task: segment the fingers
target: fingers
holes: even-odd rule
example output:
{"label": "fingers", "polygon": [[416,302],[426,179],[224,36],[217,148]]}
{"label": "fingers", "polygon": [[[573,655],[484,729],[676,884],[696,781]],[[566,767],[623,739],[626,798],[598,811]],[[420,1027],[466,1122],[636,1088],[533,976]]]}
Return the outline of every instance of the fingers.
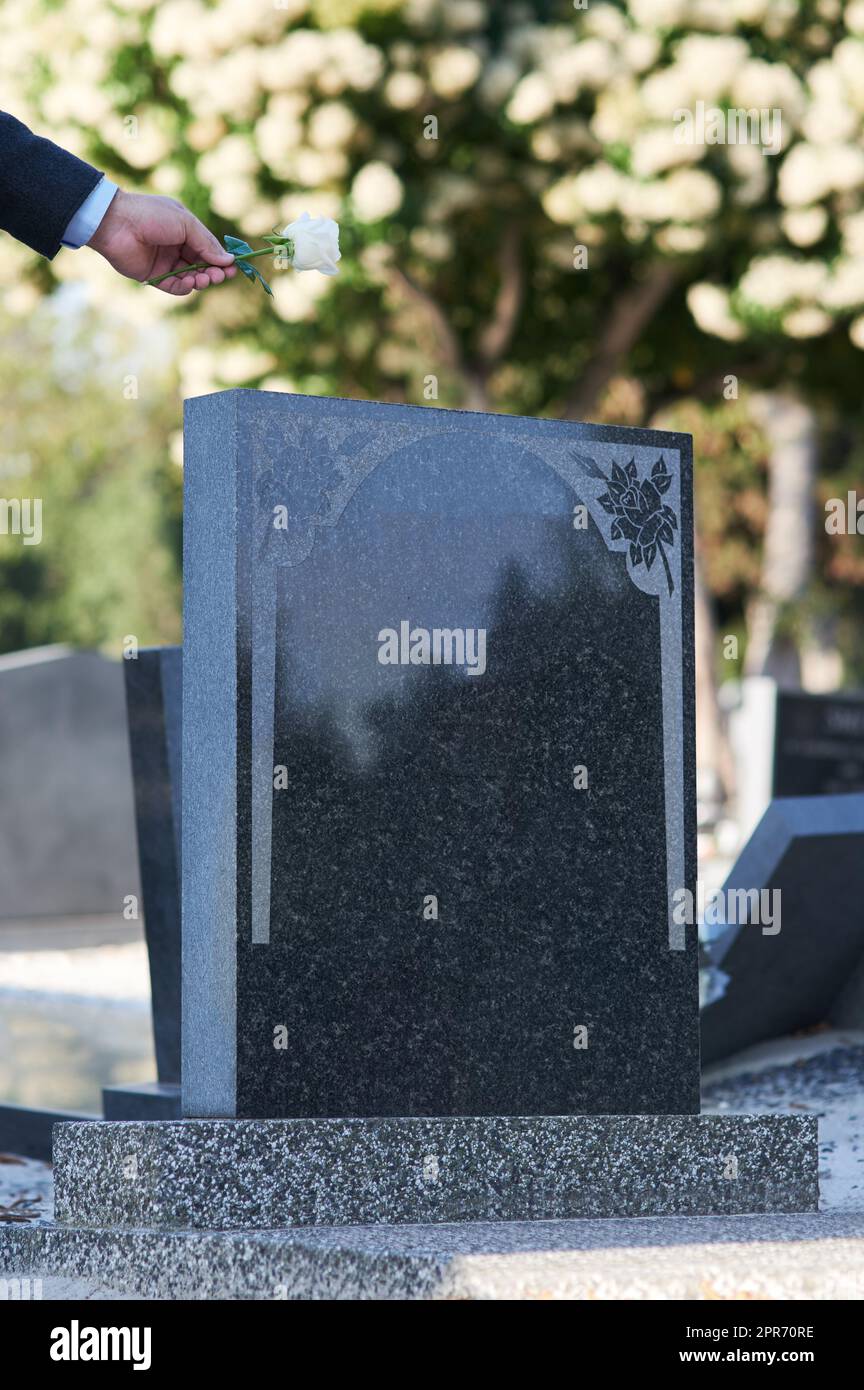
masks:
{"label": "fingers", "polygon": [[216,266],[224,267],[230,265],[234,258],[219,242],[213,234],[192,214],[185,207],[183,211],[185,242],[182,252],[191,261],[204,260]]}
{"label": "fingers", "polygon": [[194,274],[184,275],[179,268],[177,274],[160,282],[155,288],[163,292],[176,296],[182,296],[187,295],[195,289]]}
{"label": "fingers", "polygon": [[197,271],[184,274],[184,266],[178,267],[176,274],[160,283],[156,288],[171,294],[181,296],[187,295],[196,290],[203,290],[212,285],[216,285],[237,275],[236,267],[232,265],[225,268],[211,267],[205,271]]}

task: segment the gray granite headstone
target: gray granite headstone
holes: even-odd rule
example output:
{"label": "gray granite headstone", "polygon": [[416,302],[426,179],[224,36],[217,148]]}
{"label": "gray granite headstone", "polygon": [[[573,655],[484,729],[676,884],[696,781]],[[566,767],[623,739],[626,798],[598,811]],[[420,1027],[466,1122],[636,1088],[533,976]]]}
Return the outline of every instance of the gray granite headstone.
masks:
{"label": "gray granite headstone", "polygon": [[104,915],[121,916],[127,896],[139,893],[138,873],[134,845],[134,820],[121,664],[94,652],[79,652],[57,645],[0,656],[0,768],[3,772],[0,808],[0,919],[17,919]]}
{"label": "gray granite headstone", "polygon": [[[727,917],[737,919],[717,926],[707,952],[711,969],[718,972],[723,992],[702,1013],[702,1058],[709,1064],[757,1043],[826,1022],[864,1027],[864,794],[849,795],[779,799],[770,805],[722,887]],[[767,912],[745,910],[743,895],[766,894]]]}
{"label": "gray granite headstone", "polygon": [[699,1110],[696,943],[672,917],[672,893],[694,880],[691,453],[686,435],[248,391],[230,391],[187,402],[185,444],[183,724],[183,1114],[206,1117],[691,1114]]}

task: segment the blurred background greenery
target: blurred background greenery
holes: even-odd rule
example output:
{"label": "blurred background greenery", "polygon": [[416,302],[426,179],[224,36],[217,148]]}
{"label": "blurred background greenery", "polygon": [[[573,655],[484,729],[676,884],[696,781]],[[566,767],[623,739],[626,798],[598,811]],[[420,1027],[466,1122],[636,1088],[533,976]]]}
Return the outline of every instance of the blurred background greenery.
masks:
{"label": "blurred background greenery", "polygon": [[[274,272],[274,301],[243,280],[182,302],[118,279],[94,253],[62,251],[51,265],[4,237],[0,246],[0,380],[4,397],[3,486],[44,497],[44,543],[28,548],[0,536],[0,651],[53,640],[117,648],[127,632],[147,643],[178,640],[182,397],[234,385],[688,429],[697,443],[699,725],[711,743],[718,680],[746,669],[818,690],[863,681],[864,554],[859,536],[826,536],[824,502],[862,484],[860,385],[864,331],[864,0],[244,0],[6,0],[0,12],[0,73],[4,108],[106,171],[124,187],[178,196],[215,230],[254,239],[305,211],[339,219],[344,254],[338,279]],[[674,112],[700,103],[780,113],[780,145],[677,143]]]}

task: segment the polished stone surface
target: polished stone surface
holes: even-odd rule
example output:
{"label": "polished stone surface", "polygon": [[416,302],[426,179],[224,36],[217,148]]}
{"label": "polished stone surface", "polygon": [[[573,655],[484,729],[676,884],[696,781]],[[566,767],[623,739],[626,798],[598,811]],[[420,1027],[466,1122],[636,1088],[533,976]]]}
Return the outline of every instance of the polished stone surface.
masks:
{"label": "polished stone surface", "polygon": [[816,1210],[818,1203],[818,1135],[815,1115],[783,1115],[502,1117],[427,1119],[132,1122],[60,1125],[54,1130],[56,1220],[74,1226],[198,1229],[253,1229],[298,1226],[541,1220],[681,1214],[695,1215]]}
{"label": "polished stone surface", "polygon": [[182,656],[181,647],[140,648],[137,658],[124,661],[124,670],[144,921],[150,970],[154,1039],[159,1083],[179,1085],[181,1045],[180,1032],[181,979],[180,906]]}
{"label": "polished stone surface", "polygon": [[276,1116],[666,1114],[698,1111],[696,944],[669,920],[670,892],[693,881],[692,572],[689,439],[683,436],[506,417],[240,391],[189,401],[186,418],[184,560],[184,1114]]}
{"label": "polished stone surface", "polygon": [[[728,909],[734,901],[737,921],[716,929],[716,939],[707,947],[711,965],[726,977],[723,995],[703,1009],[701,1020],[703,1061],[712,1063],[768,1039],[830,1022],[839,1026],[864,1028],[864,793],[851,795],[778,799],[771,804],[723,885]],[[774,921],[743,922],[733,894],[755,892],[768,895],[768,912]]]}

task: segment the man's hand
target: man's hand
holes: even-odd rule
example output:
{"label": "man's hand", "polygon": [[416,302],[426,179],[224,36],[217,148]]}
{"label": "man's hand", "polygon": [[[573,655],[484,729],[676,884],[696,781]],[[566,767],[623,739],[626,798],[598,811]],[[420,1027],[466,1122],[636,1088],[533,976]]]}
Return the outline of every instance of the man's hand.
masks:
{"label": "man's hand", "polygon": [[[120,274],[142,282],[170,272],[177,271],[157,287],[173,295],[185,295],[236,275],[233,256],[223,248],[207,228],[180,203],[168,197],[128,193],[121,190],[114,197],[100,225],[88,245],[100,253]],[[208,261],[208,269],[183,274],[184,268],[199,261]]]}

